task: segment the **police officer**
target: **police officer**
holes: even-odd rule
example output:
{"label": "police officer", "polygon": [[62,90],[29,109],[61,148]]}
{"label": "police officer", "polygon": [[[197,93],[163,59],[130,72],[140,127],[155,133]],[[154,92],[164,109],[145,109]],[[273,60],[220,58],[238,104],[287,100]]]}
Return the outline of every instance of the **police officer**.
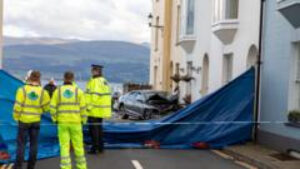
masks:
{"label": "police officer", "polygon": [[49,106],[50,98],[48,94],[40,85],[40,79],[41,75],[39,71],[32,71],[29,76],[27,80],[27,84],[23,87],[22,87],[17,90],[16,99],[13,116],[14,120],[18,122],[17,150],[17,155],[15,164],[14,169],[22,169],[22,164],[24,160],[24,151],[26,143],[27,136],[29,136],[30,148],[28,164],[27,169],[34,169],[36,161],[38,149],[38,138],[40,126],[41,115],[49,110]]}
{"label": "police officer", "polygon": [[51,100],[50,109],[53,121],[58,124],[58,134],[60,146],[61,163],[60,166],[61,169],[71,169],[72,167],[71,159],[70,154],[70,140],[74,149],[75,155],[76,165],[77,169],[86,169],[87,167],[84,149],[83,137],[82,124],[85,124],[87,121],[86,107],[85,96],[83,91],[77,87],[73,85],[74,75],[72,72],[66,72],[64,75],[64,85],[56,89]]}
{"label": "police officer", "polygon": [[92,77],[87,84],[86,89],[86,93],[87,107],[88,115],[89,129],[92,140],[92,146],[89,152],[90,154],[103,153],[104,149],[103,134],[103,130],[102,125],[103,119],[112,117],[111,116],[111,90],[106,79],[102,76],[102,72],[103,66],[99,65],[92,65],[91,74],[92,72]]}

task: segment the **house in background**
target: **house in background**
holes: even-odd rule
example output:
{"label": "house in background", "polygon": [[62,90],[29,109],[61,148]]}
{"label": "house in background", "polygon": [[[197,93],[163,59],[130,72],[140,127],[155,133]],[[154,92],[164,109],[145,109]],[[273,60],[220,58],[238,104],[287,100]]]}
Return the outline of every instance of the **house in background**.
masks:
{"label": "house in background", "polygon": [[270,146],[281,151],[294,150],[300,151],[300,126],[292,123],[287,123],[289,112],[293,110],[300,110],[300,0],[281,0],[277,1],[273,0],[269,1],[265,2],[264,18],[263,43],[263,59],[261,79],[262,79],[261,90],[261,98],[260,121],[273,122],[270,124],[260,124],[259,129],[258,138],[260,143]]}
{"label": "house in background", "polygon": [[172,17],[172,6],[173,0],[152,0],[153,8],[153,12],[149,16],[150,21],[149,25],[152,29],[151,38],[151,46],[150,69],[150,85],[152,85],[154,89],[158,90],[171,91],[172,85],[170,77],[172,76],[170,67],[171,65],[171,34],[173,29],[171,21]]}

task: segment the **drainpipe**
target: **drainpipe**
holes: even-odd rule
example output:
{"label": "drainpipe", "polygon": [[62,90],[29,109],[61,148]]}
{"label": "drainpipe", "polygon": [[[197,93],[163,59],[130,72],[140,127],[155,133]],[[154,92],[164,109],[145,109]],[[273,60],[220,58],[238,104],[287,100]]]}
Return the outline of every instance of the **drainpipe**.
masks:
{"label": "drainpipe", "polygon": [[165,91],[171,92],[173,90],[170,88],[171,78],[171,72],[170,68],[171,60],[171,43],[172,25],[172,8],[173,0],[165,0],[164,5],[164,24],[163,35],[164,33],[163,41],[164,45],[163,46],[163,64],[162,62],[163,68],[163,77],[162,75],[163,80],[163,84],[162,86]]}
{"label": "drainpipe", "polygon": [[260,21],[259,40],[259,48],[257,64],[256,88],[255,111],[255,118],[254,137],[254,142],[257,143],[258,139],[258,129],[259,123],[258,125],[260,113],[260,96],[261,84],[260,86],[261,80],[261,75],[262,57],[263,39],[264,18],[264,9],[266,0],[261,0],[260,15]]}

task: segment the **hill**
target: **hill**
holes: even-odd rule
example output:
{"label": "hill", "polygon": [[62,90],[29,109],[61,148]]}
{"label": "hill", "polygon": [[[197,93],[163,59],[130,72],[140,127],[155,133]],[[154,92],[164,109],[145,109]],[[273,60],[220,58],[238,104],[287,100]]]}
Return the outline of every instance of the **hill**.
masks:
{"label": "hill", "polygon": [[74,39],[70,39],[52,38],[43,37],[39,38],[31,38],[29,37],[25,38],[11,37],[5,36],[4,39],[4,45],[6,46],[19,45],[23,45],[40,44],[49,45],[58,44],[62,44],[74,42],[78,42],[79,40]]}
{"label": "hill", "polygon": [[89,78],[90,74],[90,64],[103,64],[105,68],[104,73],[109,81],[119,83],[131,81],[132,82],[147,83],[149,78],[149,57],[150,53],[149,48],[142,45],[127,42],[115,41],[77,41],[75,42],[70,42],[54,44],[45,43],[29,44],[18,43],[8,45],[6,44],[4,48],[4,69],[17,76],[24,77],[25,73],[30,69],[36,69],[41,70],[44,75],[43,78],[46,79],[52,77],[61,78],[63,72],[67,70],[73,70],[81,80],[85,80]]}

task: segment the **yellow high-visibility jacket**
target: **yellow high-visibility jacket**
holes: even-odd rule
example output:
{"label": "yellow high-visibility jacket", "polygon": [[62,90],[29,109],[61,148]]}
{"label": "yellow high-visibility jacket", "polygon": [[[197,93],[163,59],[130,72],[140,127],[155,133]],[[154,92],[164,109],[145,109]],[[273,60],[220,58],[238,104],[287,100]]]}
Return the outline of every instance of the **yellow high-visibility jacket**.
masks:
{"label": "yellow high-visibility jacket", "polygon": [[75,82],[76,81],[72,82],[72,84],[74,87],[78,87],[77,83]]}
{"label": "yellow high-visibility jacket", "polygon": [[98,78],[93,78],[88,81],[86,88],[86,96],[88,115],[89,117],[104,118],[110,118],[112,114],[111,101],[111,90],[106,79],[102,77],[96,77]]}
{"label": "yellow high-visibility jacket", "polygon": [[50,107],[50,111],[52,118],[53,122],[64,123],[86,123],[87,121],[87,116],[86,107],[85,96],[83,91],[77,87],[71,84],[69,85],[64,85],[56,89],[51,100]]}
{"label": "yellow high-visibility jacket", "polygon": [[22,87],[21,87],[17,90],[16,97],[16,102],[15,100],[14,108],[13,117],[15,121],[20,121],[24,123],[31,123],[40,122],[42,113],[49,111],[49,107],[50,99],[48,92],[44,90],[41,86],[30,85],[26,85]]}

